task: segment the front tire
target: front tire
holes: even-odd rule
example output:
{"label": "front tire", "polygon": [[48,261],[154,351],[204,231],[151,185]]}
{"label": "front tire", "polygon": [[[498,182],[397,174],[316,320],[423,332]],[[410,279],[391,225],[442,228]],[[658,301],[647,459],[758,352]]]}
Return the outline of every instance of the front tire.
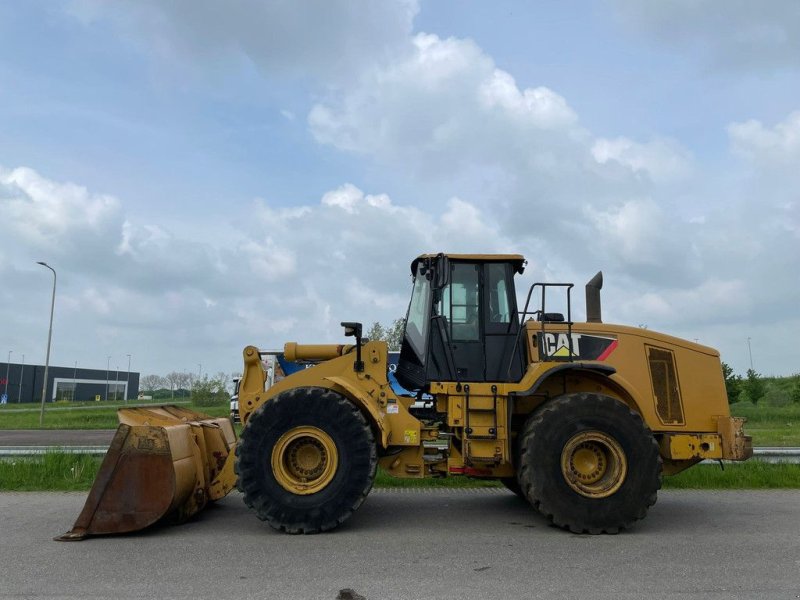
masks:
{"label": "front tire", "polygon": [[377,464],[377,454],[374,436],[364,416],[346,397],[327,389],[310,387],[293,389],[282,393],[264,404],[252,415],[243,431],[237,450],[238,487],[244,494],[245,503],[273,528],[293,534],[308,534],[331,530],[347,520],[363,502],[373,485]]}
{"label": "front tire", "polygon": [[520,446],[521,451],[519,481],[527,500],[553,523],[576,533],[617,533],[645,516],[648,508],[655,503],[661,484],[661,460],[655,439],[638,414],[620,401],[610,397],[587,393],[576,393],[562,396],[547,403],[531,415],[525,426]]}

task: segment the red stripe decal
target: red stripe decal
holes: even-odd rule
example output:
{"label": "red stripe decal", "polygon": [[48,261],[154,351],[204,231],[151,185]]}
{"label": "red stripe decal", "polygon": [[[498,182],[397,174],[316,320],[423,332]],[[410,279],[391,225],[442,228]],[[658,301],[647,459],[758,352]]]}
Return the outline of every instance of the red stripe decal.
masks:
{"label": "red stripe decal", "polygon": [[609,346],[596,360],[603,361],[616,349],[618,344],[618,340],[614,340]]}

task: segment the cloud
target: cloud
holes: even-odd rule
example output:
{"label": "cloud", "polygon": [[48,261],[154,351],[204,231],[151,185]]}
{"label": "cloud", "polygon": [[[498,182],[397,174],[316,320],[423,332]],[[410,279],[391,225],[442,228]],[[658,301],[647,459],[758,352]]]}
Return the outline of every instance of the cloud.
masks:
{"label": "cloud", "polygon": [[90,194],[84,187],[70,183],[53,182],[42,177],[31,168],[18,168],[11,170],[0,169],[0,201],[3,207],[4,220],[10,225],[5,233],[13,235],[16,242],[34,251],[52,256],[64,256],[72,253],[89,256],[102,247],[118,241],[117,232],[122,223],[121,205],[114,197],[100,194]]}
{"label": "cloud", "polygon": [[766,127],[759,121],[754,119],[743,122],[729,124],[728,129],[732,150],[737,155],[762,166],[788,167],[793,173],[797,173],[797,166],[800,162],[800,110],[792,113],[772,128]]}
{"label": "cloud", "polygon": [[263,2],[256,0],[243,0],[233,3],[219,3],[212,0],[195,0],[189,3],[152,0],[119,2],[112,5],[100,0],[75,0],[68,5],[68,12],[87,26],[103,26],[109,21],[135,43],[146,42],[142,47],[160,57],[206,67],[220,60],[237,61],[243,58],[270,76],[281,75],[304,78],[310,76],[319,79],[347,79],[376,60],[387,59],[407,41],[414,17],[419,9],[417,0],[399,0],[378,3],[367,0],[333,0],[321,2]]}
{"label": "cloud", "polygon": [[[139,222],[134,210],[115,197],[95,194],[82,187],[50,180],[30,168],[2,170],[0,201],[5,214],[13,214],[0,241],[0,277],[7,283],[1,291],[0,320],[11,324],[8,342],[18,349],[30,344],[25,324],[36,323],[36,312],[45,310],[45,283],[29,253],[36,251],[35,259],[45,259],[58,270],[59,284],[56,313],[56,344],[54,362],[77,355],[82,364],[122,348],[137,356],[138,368],[158,372],[172,369],[187,357],[223,353],[235,368],[241,347],[248,343],[280,348],[287,336],[301,341],[332,342],[340,339],[340,320],[391,321],[406,312],[410,282],[408,264],[418,253],[445,250],[475,251],[473,236],[483,237],[482,250],[499,252],[503,242],[493,218],[465,200],[452,199],[444,210],[399,206],[385,193],[368,194],[349,182],[322,195],[318,203],[284,209],[272,207],[266,200],[256,199],[228,224],[216,223],[224,241],[183,238],[161,224]],[[39,298],[41,306],[33,310],[30,298]],[[55,226],[52,215],[63,215]]]}
{"label": "cloud", "polygon": [[332,90],[328,97],[313,106],[308,116],[309,127],[318,142],[344,150],[371,156],[385,163],[401,160],[419,175],[442,178],[473,169],[477,165],[486,172],[493,167],[505,168],[530,165],[553,166],[560,146],[572,144],[570,138],[584,135],[577,127],[577,117],[564,98],[548,88],[519,89],[511,75],[496,68],[492,60],[472,41],[420,33],[413,37],[413,51],[403,55],[392,63],[366,71],[356,85]]}
{"label": "cloud", "polygon": [[691,172],[692,166],[692,160],[690,154],[674,140],[657,139],[647,143],[639,143],[624,137],[613,139],[607,139],[599,138],[595,140],[591,152],[597,162],[604,165],[611,163],[616,163],[636,173],[648,176],[656,183],[667,183],[677,180],[685,179]]}
{"label": "cloud", "polygon": [[794,0],[777,0],[761,3],[744,0],[679,0],[671,2],[642,2],[635,0],[613,0],[617,13],[629,26],[680,52],[690,53],[708,64],[721,69],[738,69],[750,71],[784,69],[797,69],[800,65],[800,5]]}

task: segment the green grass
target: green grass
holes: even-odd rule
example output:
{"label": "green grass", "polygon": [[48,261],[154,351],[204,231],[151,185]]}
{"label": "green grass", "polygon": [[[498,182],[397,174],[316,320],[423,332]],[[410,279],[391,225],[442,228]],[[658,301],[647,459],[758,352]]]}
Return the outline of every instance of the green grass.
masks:
{"label": "green grass", "polygon": [[[100,457],[52,452],[41,456],[0,460],[0,491],[84,491],[90,488],[101,463]],[[800,489],[800,465],[790,464],[771,464],[751,460],[744,463],[726,464],[724,472],[717,465],[697,465],[677,475],[664,478],[663,489]],[[488,488],[503,487],[499,481],[456,477],[437,479],[395,479],[379,469],[375,483],[376,488]]]}
{"label": "green grass", "polygon": [[[47,404],[45,410],[44,427],[39,427],[39,408],[29,405],[21,405],[26,411],[18,412],[20,405],[11,404],[0,407],[0,429],[114,429],[118,426],[117,409],[126,405],[122,403],[104,403],[100,404],[93,402],[76,402]],[[227,404],[221,406],[205,407],[196,407],[191,404],[180,404],[183,406],[214,417],[229,416],[229,408]],[[160,401],[151,405],[155,406],[169,403]],[[137,401],[130,405],[141,405]]]}
{"label": "green grass", "polygon": [[730,406],[732,416],[746,417],[745,432],[753,437],[754,446],[800,446],[800,404],[790,404],[779,406],[775,406],[764,404],[754,405],[747,402],[740,402]]}
{"label": "green grass", "polygon": [[724,471],[717,465],[709,465],[703,464],[694,466],[683,472],[673,476],[663,478],[663,489],[800,489],[800,464],[791,464],[783,463],[773,464],[751,460],[743,463],[726,463]]}
{"label": "green grass", "polygon": [[0,460],[0,491],[79,491],[88,490],[95,478],[101,462],[101,458],[88,455],[69,454],[52,452],[40,456]]}

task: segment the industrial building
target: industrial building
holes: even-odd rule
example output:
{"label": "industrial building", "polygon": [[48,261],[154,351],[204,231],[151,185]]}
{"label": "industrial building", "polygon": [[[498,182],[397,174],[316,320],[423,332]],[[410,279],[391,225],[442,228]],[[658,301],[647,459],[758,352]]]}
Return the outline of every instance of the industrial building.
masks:
{"label": "industrial building", "polygon": [[[99,369],[87,369],[74,366],[67,367],[50,365],[47,374],[47,384],[45,396],[48,402],[61,401],[123,401],[137,398],[139,387],[139,372]],[[41,402],[45,366],[39,365],[0,362],[0,402],[4,395],[7,404]]]}

